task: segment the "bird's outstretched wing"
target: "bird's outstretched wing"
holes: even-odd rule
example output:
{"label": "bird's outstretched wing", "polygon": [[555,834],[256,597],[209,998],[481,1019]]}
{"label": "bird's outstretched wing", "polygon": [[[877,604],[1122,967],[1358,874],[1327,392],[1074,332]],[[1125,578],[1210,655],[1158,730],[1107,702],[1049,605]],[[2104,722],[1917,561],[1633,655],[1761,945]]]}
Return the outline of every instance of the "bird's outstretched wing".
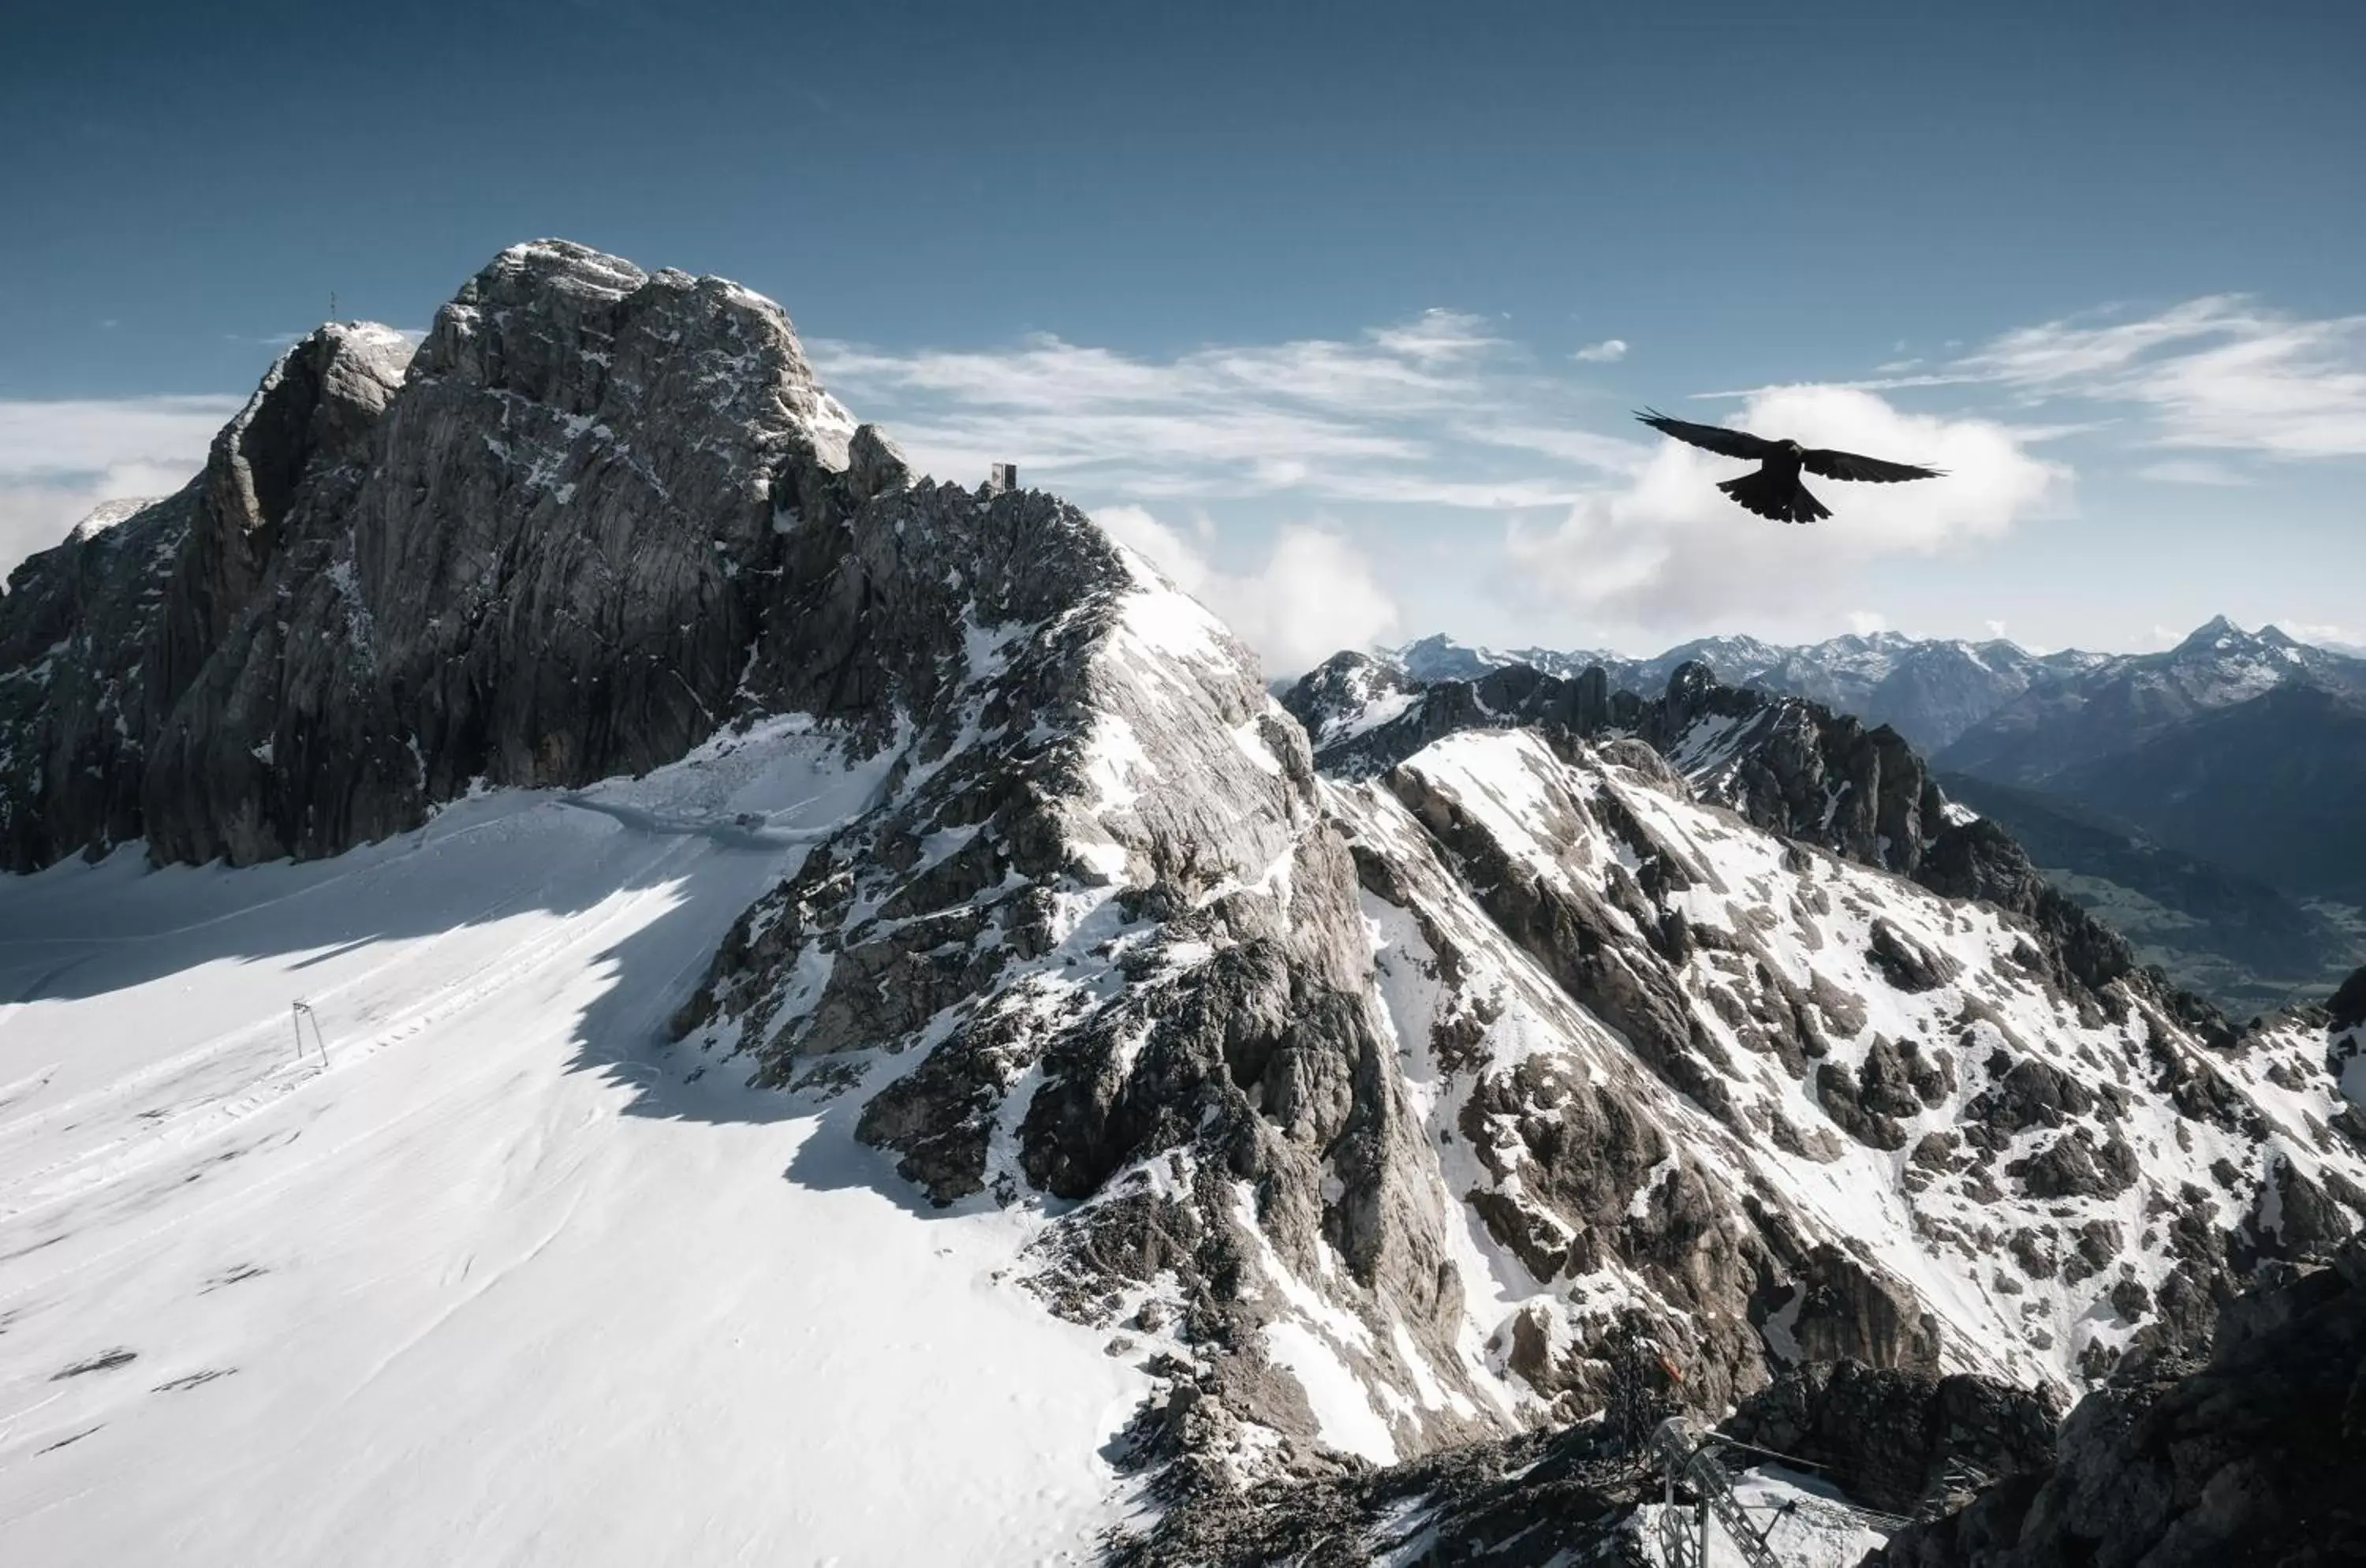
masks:
{"label": "bird's outstretched wing", "polygon": [[1763,460],[1774,448],[1774,444],[1744,432],[1673,419],[1650,410],[1636,413],[1637,419],[1661,433],[1724,456],[1750,460]]}
{"label": "bird's outstretched wing", "polygon": [[1876,482],[1893,482],[1944,476],[1943,470],[1893,462],[1831,449],[1808,449],[1801,454],[1801,467],[1810,473],[1832,479]]}

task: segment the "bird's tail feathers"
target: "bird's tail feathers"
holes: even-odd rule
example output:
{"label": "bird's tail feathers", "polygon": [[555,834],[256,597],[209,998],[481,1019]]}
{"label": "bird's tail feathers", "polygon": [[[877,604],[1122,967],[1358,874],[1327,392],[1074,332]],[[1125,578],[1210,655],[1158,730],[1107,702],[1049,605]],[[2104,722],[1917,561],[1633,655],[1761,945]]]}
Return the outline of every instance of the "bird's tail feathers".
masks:
{"label": "bird's tail feathers", "polygon": [[1718,488],[1748,511],[1771,520],[1803,524],[1828,518],[1832,513],[1796,479],[1762,468],[1749,475],[1718,483]]}

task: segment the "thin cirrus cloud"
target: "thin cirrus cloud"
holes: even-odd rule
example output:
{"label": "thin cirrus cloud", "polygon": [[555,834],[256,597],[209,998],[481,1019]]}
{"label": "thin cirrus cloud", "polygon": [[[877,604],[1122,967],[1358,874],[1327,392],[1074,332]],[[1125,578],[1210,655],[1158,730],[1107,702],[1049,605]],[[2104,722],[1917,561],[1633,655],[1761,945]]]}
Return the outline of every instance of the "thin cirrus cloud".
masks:
{"label": "thin cirrus cloud", "polygon": [[[1939,463],[1951,478],[1851,499],[1847,517],[1809,536],[1769,528],[1736,534],[1731,504],[1713,489],[1731,463],[1641,434],[1569,373],[1555,373],[1479,317],[1436,311],[1346,339],[1211,347],[1155,360],[1040,336],[1001,351],[890,353],[832,341],[810,345],[817,369],[851,405],[889,423],[919,468],[965,477],[1008,457],[1139,535],[1134,545],[1218,610],[1279,670],[1365,639],[1396,620],[1396,599],[1423,597],[1409,581],[1388,590],[1350,534],[1337,527],[1272,535],[1273,558],[1255,571],[1231,576],[1208,567],[1204,552],[1159,519],[1179,506],[1268,497],[1336,515],[1368,503],[1495,513],[1507,523],[1472,567],[1495,602],[1541,611],[1583,610],[1594,624],[1651,632],[1774,604],[1812,608],[1845,589],[1843,568],[1995,536],[2067,497],[2068,470],[2030,452],[2051,433],[1978,419],[1934,420],[1904,414],[1870,391],[1791,387],[1752,399],[1743,418],[1879,453]],[[1328,616],[1301,587],[1326,577],[1343,588],[1345,610]]]}
{"label": "thin cirrus cloud", "polygon": [[[2139,318],[2068,318],[2005,333],[1972,353],[1929,367],[1842,384],[1868,392],[1966,385],[1992,385],[2030,404],[2061,400],[2124,407],[2136,416],[2128,432],[2140,446],[2238,453],[2286,460],[2366,456],[2366,316],[2306,319],[2273,310],[2248,295],[2225,294],[2198,298]],[[2232,469],[2198,461],[2188,466],[2158,464],[2145,476],[2171,482],[2225,485]],[[1763,388],[1698,396],[1742,399]]]}
{"label": "thin cirrus cloud", "polygon": [[1528,355],[1475,315],[1436,310],[1354,337],[1204,348],[1160,361],[1039,335],[1008,350],[889,352],[828,340],[807,345],[825,380],[851,403],[891,417],[900,444],[925,468],[955,475],[982,472],[994,459],[1023,454],[1031,470],[1056,482],[1143,501],[1296,494],[1320,501],[1408,503],[1495,511],[1567,505],[1582,491],[1568,467],[1622,469],[1640,459],[1642,446],[1596,436],[1571,445],[1562,430],[1538,423],[1538,412],[1574,400],[1575,389],[1537,372]]}
{"label": "thin cirrus cloud", "polygon": [[2165,483],[2232,488],[2248,486],[2255,482],[2250,477],[2222,462],[2202,458],[2170,458],[2143,466],[2134,470],[2137,478]]}

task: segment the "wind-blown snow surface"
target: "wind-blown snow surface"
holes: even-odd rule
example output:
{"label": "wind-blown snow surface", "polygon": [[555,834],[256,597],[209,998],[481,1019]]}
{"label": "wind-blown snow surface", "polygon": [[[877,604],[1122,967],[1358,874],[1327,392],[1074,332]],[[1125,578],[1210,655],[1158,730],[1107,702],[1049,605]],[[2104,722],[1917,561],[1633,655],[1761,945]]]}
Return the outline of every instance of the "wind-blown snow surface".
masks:
{"label": "wind-blown snow surface", "polygon": [[[847,770],[796,723],[778,723],[648,777],[566,798],[507,792],[456,803],[419,831],[326,862],[149,871],[133,850],[0,885],[0,1537],[13,1563],[919,1562],[1076,1560],[1123,1503],[1098,1448],[1141,1399],[1144,1378],[997,1278],[1026,1236],[1019,1213],[920,1217],[882,1156],[787,1100],[676,1063],[659,1032],[730,921],[806,853],[804,840],[868,804],[880,770]],[[289,1005],[312,1006],[328,1054],[297,1055]]]}

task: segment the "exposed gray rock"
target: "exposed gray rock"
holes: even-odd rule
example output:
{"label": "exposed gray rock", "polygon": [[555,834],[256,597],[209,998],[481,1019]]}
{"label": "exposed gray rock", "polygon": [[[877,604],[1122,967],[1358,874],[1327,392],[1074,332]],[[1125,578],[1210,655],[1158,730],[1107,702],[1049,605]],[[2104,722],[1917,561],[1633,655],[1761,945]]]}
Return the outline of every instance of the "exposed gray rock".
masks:
{"label": "exposed gray rock", "polygon": [[1304,1564],[1306,1568],[1360,1568],[1377,1562],[1502,1564],[1504,1568],[1641,1568],[1656,1560],[1642,1549],[1634,1509],[1650,1496],[1650,1477],[1626,1456],[1612,1452],[1593,1427],[1463,1446],[1383,1470],[1301,1483],[1269,1482],[1246,1491],[1212,1493],[1187,1500],[1142,1535],[1120,1538],[1108,1560],[1112,1568],[1254,1568],[1275,1563]]}
{"label": "exposed gray rock", "polygon": [[1493,669],[1517,662],[1568,677],[1594,665],[1606,669],[1614,685],[1633,690],[1657,689],[1681,664],[1706,663],[1724,683],[1797,696],[1864,717],[1868,724],[1892,726],[1925,752],[1933,751],[2033,688],[2047,687],[2115,662],[2112,656],[2068,650],[2034,655],[2002,638],[1977,643],[1948,639],[1921,639],[1887,631],[1846,636],[1808,646],[1772,646],[1744,636],[1700,638],[1640,660],[1601,652],[1529,649],[1507,652],[1470,648],[1434,636],[1392,651],[1389,662],[1420,681],[1474,680]]}
{"label": "exposed gray rock", "polygon": [[[1715,1416],[1799,1363],[1846,1358],[1919,1375],[1977,1368],[2063,1387],[2191,1348],[2244,1276],[2338,1247],[2366,1202],[2366,1146],[2344,1141],[2346,1037],[2298,1015],[2240,1031],[2135,973],[2098,926],[2052,903],[2009,840],[1957,820],[1895,735],[1678,669],[1656,699],[1525,670],[1427,687],[1366,660],[1335,660],[1277,706],[1222,626],[1048,494],[933,482],[822,394],[778,308],[738,288],[547,242],[505,251],[444,310],[414,359],[389,334],[326,328],[279,364],[188,490],[27,564],[0,612],[0,829],[17,867],[143,837],[163,861],[325,854],[408,826],[475,783],[567,785],[651,766],[760,717],[811,728],[881,781],[740,919],[673,1022],[686,1050],[783,1092],[884,1153],[918,1213],[1008,1207],[1031,1236],[1020,1282],[1155,1380],[1129,1449],[1170,1497],[1219,1499],[1262,1477],[1309,1481],[1347,1517],[1382,1499],[1348,1448],[1404,1458],[1591,1415],[1611,1395],[1610,1347],[1640,1335],[1662,1349],[1695,1408]],[[1436,1471],[1474,1542],[1515,1516],[1493,1458]],[[1312,1344],[1356,1382],[1378,1425],[1343,1431],[1292,1368]],[[1571,1549],[1626,1506],[1570,1449]]]}
{"label": "exposed gray rock", "polygon": [[1730,1437],[1813,1464],[1860,1503],[1896,1515],[1909,1514],[1954,1471],[1966,1468],[1996,1480],[2043,1468],[2050,1460],[2062,1408],[2039,1393],[1969,1375],[1938,1376],[1843,1360],[1809,1363],[1786,1371],[1741,1405],[1720,1429]]}
{"label": "exposed gray rock", "polygon": [[[162,589],[160,604],[118,590],[91,615],[8,616],[22,671],[37,618],[115,650],[84,700],[48,700],[38,734],[18,730],[10,755],[45,751],[51,779],[73,755],[107,751],[118,805],[94,811],[89,792],[14,785],[0,797],[17,867],[144,834],[158,861],[325,854],[404,827],[474,782],[568,785],[671,760],[750,702],[783,692],[840,710],[877,694],[817,693],[807,656],[822,636],[838,654],[859,604],[796,619],[787,644],[765,637],[787,601],[845,592],[825,518],[778,527],[829,507],[852,424],[818,389],[778,308],[725,281],[640,270],[561,241],[507,250],[443,310],[416,355],[384,328],[327,327],[288,353],[220,440],[198,485],[101,553],[111,561],[141,548]],[[36,597],[72,598],[48,578],[87,575],[98,563],[35,560],[26,569]],[[900,481],[889,449],[874,443],[858,482],[875,491]],[[104,739],[121,711],[128,745]]]}
{"label": "exposed gray rock", "polygon": [[2051,1464],[1989,1488],[1959,1512],[1903,1532],[1866,1561],[1882,1568],[2028,1568],[2068,1562],[2175,1568],[2242,1563],[2331,1564],[2366,1560],[2366,1255],[2352,1247],[2336,1260],[2236,1300],[2220,1316],[2215,1346],[2206,1365],[2157,1363],[2147,1373],[2090,1393],[2063,1424]]}

